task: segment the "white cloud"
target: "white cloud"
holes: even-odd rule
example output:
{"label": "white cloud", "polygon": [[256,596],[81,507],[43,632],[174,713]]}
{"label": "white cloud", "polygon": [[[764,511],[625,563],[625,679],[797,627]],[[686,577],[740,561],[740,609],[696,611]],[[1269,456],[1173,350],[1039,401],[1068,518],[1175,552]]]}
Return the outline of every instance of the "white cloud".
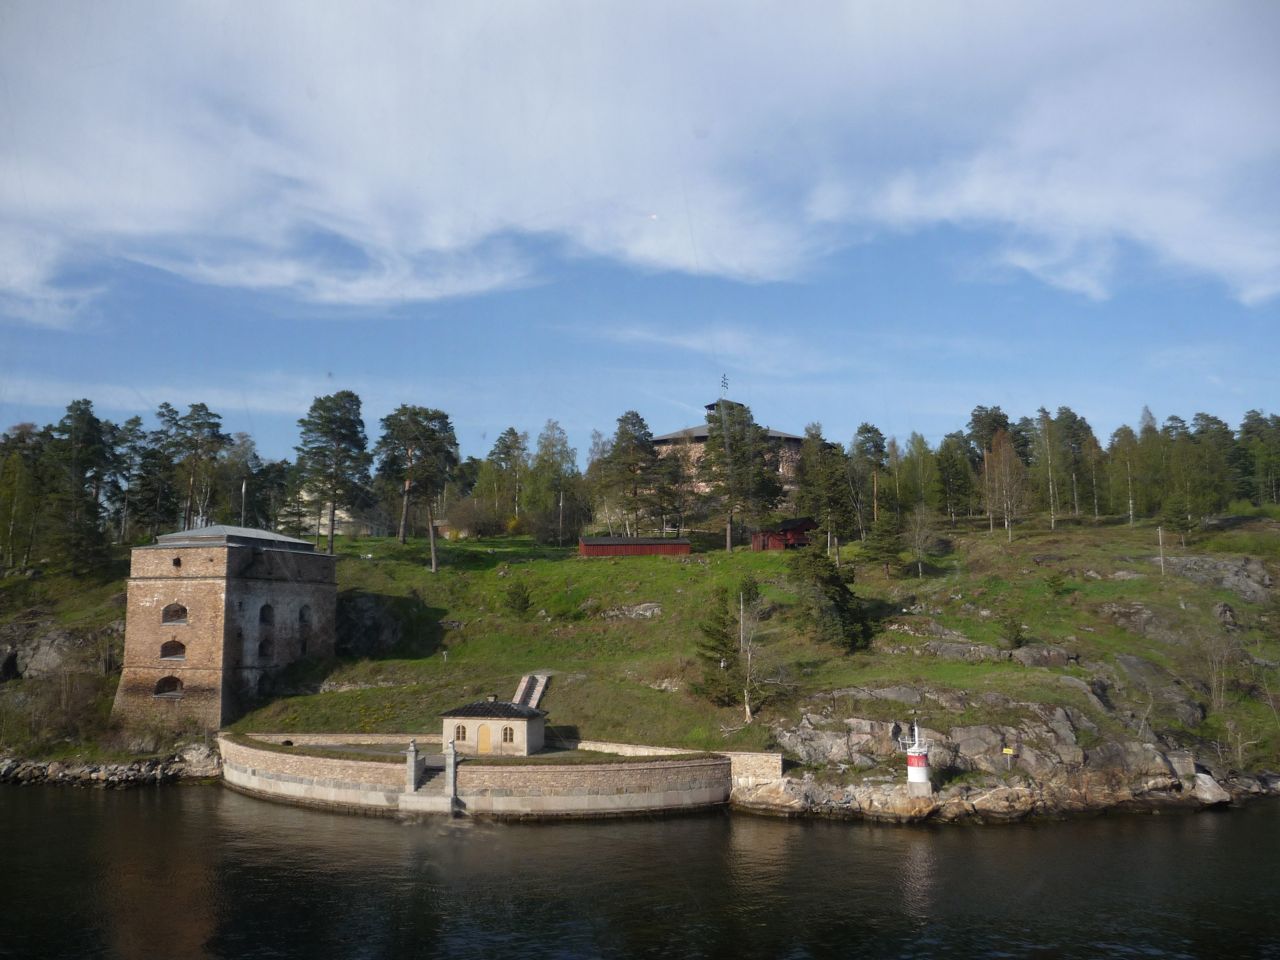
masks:
{"label": "white cloud", "polygon": [[797,277],[832,248],[895,231],[951,224],[998,234],[985,256],[1067,289],[1102,298],[1116,285],[1117,248],[1133,245],[1172,269],[1216,277],[1248,304],[1280,293],[1280,122],[1275,106],[1280,74],[1273,48],[1280,12],[1269,4],[984,2],[957,6],[833,2],[805,5],[512,3],[503,5],[394,3],[155,6],[136,4],[8,5],[0,16],[0,311],[30,322],[65,323],[93,294],[64,279],[88,262],[141,261],[203,283],[279,291],[313,302],[373,305],[464,295],[536,281],[542,256],[600,256],[638,267],[761,282]]}

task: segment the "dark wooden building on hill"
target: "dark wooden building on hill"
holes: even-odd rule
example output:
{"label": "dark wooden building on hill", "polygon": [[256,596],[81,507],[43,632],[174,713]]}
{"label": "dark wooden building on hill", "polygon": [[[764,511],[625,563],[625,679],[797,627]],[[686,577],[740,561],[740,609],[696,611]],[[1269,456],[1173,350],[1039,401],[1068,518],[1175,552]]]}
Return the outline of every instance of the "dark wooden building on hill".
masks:
{"label": "dark wooden building on hill", "polygon": [[585,537],[579,539],[579,554],[583,557],[610,557],[656,555],[688,555],[691,551],[690,541],[685,538],[634,538],[612,537]]}
{"label": "dark wooden building on hill", "polygon": [[808,533],[819,526],[810,516],[785,520],[773,527],[759,530],[752,534],[752,551],[779,550],[802,548],[810,544]]}

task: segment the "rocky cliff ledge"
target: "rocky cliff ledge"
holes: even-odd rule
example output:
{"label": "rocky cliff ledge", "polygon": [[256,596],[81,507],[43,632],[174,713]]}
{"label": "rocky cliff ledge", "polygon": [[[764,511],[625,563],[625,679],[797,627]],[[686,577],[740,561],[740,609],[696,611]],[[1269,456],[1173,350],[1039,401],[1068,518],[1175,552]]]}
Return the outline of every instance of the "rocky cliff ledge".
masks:
{"label": "rocky cliff ledge", "polygon": [[0,757],[0,783],[28,784],[43,783],[91,787],[120,788],[162,783],[184,778],[197,779],[216,777],[220,772],[220,761],[216,750],[205,744],[188,744],[167,758],[140,759],[122,763],[94,763],[74,761],[38,761]]}
{"label": "rocky cliff ledge", "polygon": [[1280,796],[1280,773],[1237,773],[1214,758],[1201,758],[1189,749],[1175,749],[1153,737],[1111,740],[1080,709],[1009,701],[985,704],[1023,715],[1004,724],[955,725],[943,730],[920,727],[921,737],[930,740],[929,756],[935,790],[931,797],[908,797],[900,738],[908,734],[907,722],[841,715],[840,704],[877,700],[963,710],[966,704],[949,702],[956,693],[911,687],[834,691],[794,726],[774,729],[779,744],[804,762],[796,776],[733,792],[736,807],[764,813],[864,818],[889,822],[949,821],[1002,822],[1037,817],[1059,817],[1114,809],[1203,808],[1257,796]]}

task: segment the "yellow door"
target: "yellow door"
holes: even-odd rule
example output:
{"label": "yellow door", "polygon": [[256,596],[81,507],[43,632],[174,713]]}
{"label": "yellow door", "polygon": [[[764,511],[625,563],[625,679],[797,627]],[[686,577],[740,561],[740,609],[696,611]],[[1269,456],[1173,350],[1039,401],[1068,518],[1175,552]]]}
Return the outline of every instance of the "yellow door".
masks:
{"label": "yellow door", "polygon": [[492,752],[491,735],[490,727],[486,724],[479,725],[478,736],[478,745],[477,749],[479,754],[488,754]]}

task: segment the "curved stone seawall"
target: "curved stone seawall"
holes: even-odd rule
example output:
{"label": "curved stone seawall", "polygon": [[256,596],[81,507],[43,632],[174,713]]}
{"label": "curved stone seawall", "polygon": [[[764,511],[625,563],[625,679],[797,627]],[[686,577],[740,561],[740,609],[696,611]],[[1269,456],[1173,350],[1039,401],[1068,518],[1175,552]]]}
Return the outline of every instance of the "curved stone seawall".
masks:
{"label": "curved stone seawall", "polygon": [[288,754],[248,746],[219,736],[218,744],[222,757],[222,775],[225,783],[245,793],[295,803],[377,813],[394,813],[399,811],[399,799],[404,787],[404,764],[400,762],[382,762],[358,760],[341,760]]}
{"label": "curved stone seawall", "polygon": [[[472,816],[519,819],[647,815],[703,809],[727,803],[734,783],[731,758],[719,756],[642,762],[556,765],[545,761],[526,764],[487,764],[464,760],[456,766],[456,799],[445,792],[445,776],[439,775],[409,790],[406,762],[312,757],[260,748],[220,736],[224,782],[239,791],[270,799],[358,812],[389,814],[461,813]],[[293,735],[264,735],[260,739],[269,742],[300,738]]]}
{"label": "curved stone seawall", "polygon": [[723,756],[700,759],[590,765],[511,765],[491,766],[462,762],[457,770],[459,808],[469,815],[522,818],[561,817],[592,817],[663,813],[705,808],[727,803],[731,789],[731,761]]}

